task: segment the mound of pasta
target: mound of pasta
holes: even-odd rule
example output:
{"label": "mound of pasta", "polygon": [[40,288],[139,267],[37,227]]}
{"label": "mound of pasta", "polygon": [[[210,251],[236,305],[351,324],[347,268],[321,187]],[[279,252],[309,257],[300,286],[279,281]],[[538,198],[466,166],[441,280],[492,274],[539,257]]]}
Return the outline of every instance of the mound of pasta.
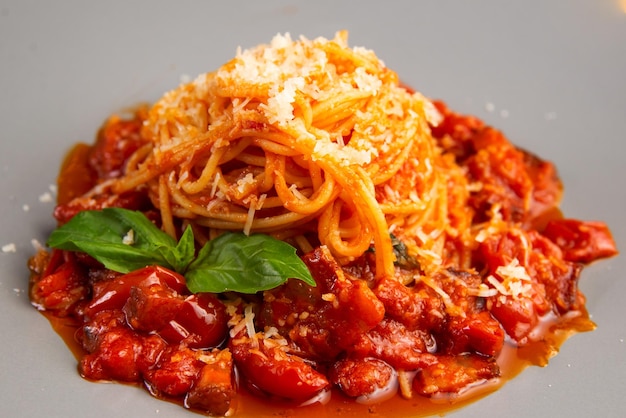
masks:
{"label": "mound of pasta", "polygon": [[[208,238],[212,231],[227,230],[268,233],[286,239],[312,235],[344,264],[360,256],[374,243],[376,250],[376,268],[380,275],[394,276],[390,227],[397,236],[405,237],[415,251],[428,250],[442,256],[442,238],[446,231],[467,230],[469,218],[465,212],[451,218],[446,189],[448,180],[458,183],[464,179],[460,170],[444,160],[430,134],[429,123],[436,123],[439,116],[432,103],[417,93],[410,93],[399,85],[397,75],[385,67],[372,52],[347,47],[344,33],[333,40],[293,41],[287,36],[277,36],[270,45],[243,52],[216,72],[205,74],[167,94],[150,109],[143,133],[149,142],[140,158],[132,162],[125,175],[113,188],[116,194],[147,184],[152,202],[160,210],[165,231],[176,235],[175,218],[189,221]],[[465,194],[461,186],[450,192]],[[450,196],[452,200],[462,200],[464,196]]]}
{"label": "mound of pasta", "polygon": [[50,238],[51,252],[42,250],[31,259],[31,301],[50,318],[62,318],[75,329],[80,373],[87,379],[135,382],[145,385],[153,395],[181,401],[186,408],[216,416],[257,411],[259,399],[272,399],[272,409],[302,406],[302,414],[340,402],[346,414],[375,409],[390,414],[434,412],[407,399],[462,399],[470,388],[493,386],[515,372],[505,359],[531,346],[530,362],[544,365],[569,333],[594,329],[577,283],[583,264],[618,253],[606,224],[564,218],[558,207],[563,188],[553,164],[511,144],[503,134],[474,117],[461,115],[405,86],[372,51],[348,45],[345,31],[331,40],[277,35],[269,44],[238,52],[232,61],[169,92],[151,106],[141,107],[129,117],[112,116],[101,129],[94,145],[79,144],[67,155],[58,180],[57,229]]}

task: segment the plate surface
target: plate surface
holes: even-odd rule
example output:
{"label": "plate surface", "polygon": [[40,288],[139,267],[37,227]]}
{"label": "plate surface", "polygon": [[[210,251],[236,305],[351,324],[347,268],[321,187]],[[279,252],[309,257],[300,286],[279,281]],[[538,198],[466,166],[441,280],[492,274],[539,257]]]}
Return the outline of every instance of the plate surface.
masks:
{"label": "plate surface", "polygon": [[[566,216],[607,221],[622,252],[626,247],[626,140],[626,50],[626,5],[618,0],[500,1],[459,2],[435,0],[409,1],[198,1],[70,2],[4,1],[0,2],[0,241],[0,400],[0,417],[87,416],[109,418],[144,416],[193,417],[178,406],[158,401],[139,390],[125,386],[87,383],[77,375],[73,356],[28,301],[26,259],[33,253],[32,239],[43,242],[54,225],[52,217],[54,176],[65,152],[75,141],[91,142],[98,127],[110,113],[141,102],[152,101],[178,84],[181,78],[212,70],[233,57],[237,46],[248,47],[269,41],[275,33],[331,38],[338,29],[349,29],[351,45],[371,48],[408,83],[428,96],[445,99],[453,109],[476,115],[502,130],[517,144],[555,162],[566,187],[562,206]],[[626,259],[620,256],[593,265],[584,271],[580,282],[598,330],[571,338],[546,368],[531,368],[496,393],[449,416],[460,417],[595,416],[622,417],[626,387],[626,278]]]}

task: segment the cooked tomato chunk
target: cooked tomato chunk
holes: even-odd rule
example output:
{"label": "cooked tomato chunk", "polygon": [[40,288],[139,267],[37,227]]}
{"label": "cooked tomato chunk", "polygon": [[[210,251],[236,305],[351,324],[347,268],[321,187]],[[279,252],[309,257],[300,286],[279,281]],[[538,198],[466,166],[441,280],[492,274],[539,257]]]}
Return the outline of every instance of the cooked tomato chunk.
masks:
{"label": "cooked tomato chunk", "polygon": [[126,162],[134,152],[147,141],[141,134],[145,112],[140,110],[133,119],[123,119],[117,116],[111,117],[99,131],[94,145],[89,156],[89,162],[91,166],[98,174],[99,178],[104,179],[116,177],[120,176],[124,172]]}
{"label": "cooked tomato chunk", "polygon": [[414,370],[422,367],[425,362],[429,360],[428,349],[435,349],[435,342],[431,335],[420,330],[410,330],[400,323],[390,319],[384,318],[377,326],[367,333],[363,335],[361,339],[350,351],[352,355],[363,358],[368,357],[373,357],[378,358],[386,362],[395,368],[405,370]]}
{"label": "cooked tomato chunk", "polygon": [[184,299],[170,289],[159,285],[153,285],[151,286],[137,286],[131,287],[127,300],[123,307],[128,323],[135,330],[146,332],[157,332],[167,325],[176,315],[183,305]]}
{"label": "cooked tomato chunk", "polygon": [[261,309],[262,325],[273,326],[280,330],[282,335],[288,335],[291,339],[307,357],[331,360],[358,341],[362,333],[376,326],[384,315],[384,307],[364,281],[348,277],[328,253],[320,249],[303,257],[317,283],[317,287],[311,287],[299,281],[289,281],[286,285],[265,294],[265,302]]}
{"label": "cooked tomato chunk", "polygon": [[216,347],[223,343],[228,334],[227,321],[224,305],[214,296],[210,294],[195,294],[185,298],[172,318],[162,327],[156,330],[164,339],[171,343],[182,343],[191,348],[204,349]]}
{"label": "cooked tomato chunk", "polygon": [[89,288],[85,280],[86,271],[84,267],[78,263],[75,256],[71,253],[65,251],[55,250],[48,261],[47,266],[39,279],[33,282],[30,291],[31,297],[34,303],[42,309],[52,311],[59,316],[65,316],[70,315],[80,302],[86,299],[89,294]]}
{"label": "cooked tomato chunk", "polygon": [[85,310],[85,315],[88,317],[102,310],[121,309],[125,306],[131,295],[132,288],[141,288],[145,289],[154,288],[168,290],[168,289],[179,294],[184,294],[188,293],[185,283],[185,279],[180,275],[162,267],[156,266],[150,266],[113,279],[96,282],[93,286],[93,295],[91,301]]}
{"label": "cooked tomato chunk", "polygon": [[[30,260],[32,304],[77,326],[76,339],[83,350],[78,369],[85,378],[141,383],[154,395],[183,403],[185,407],[215,417],[235,414],[238,385],[245,386],[250,393],[293,407],[324,399],[337,389],[358,402],[379,403],[397,392],[408,399],[416,395],[454,400],[469,387],[500,376],[499,361],[504,344],[521,347],[545,336],[540,332],[575,316],[581,331],[589,323],[577,282],[582,264],[618,253],[606,224],[564,219],[558,207],[562,186],[553,164],[511,144],[503,134],[474,117],[454,113],[443,102],[434,102],[443,119],[432,129],[436,159],[418,162],[446,174],[432,184],[416,165],[406,165],[421,181],[404,181],[414,189],[390,187],[403,184],[401,174],[397,183],[384,182],[372,187],[373,198],[381,203],[391,233],[393,266],[383,277],[376,274],[378,249],[373,246],[360,256],[334,257],[313,230],[324,226],[308,220],[285,231],[286,240],[312,250],[301,257],[317,286],[293,278],[273,289],[253,294],[228,292],[219,295],[189,292],[184,276],[159,266],[150,266],[125,274],[109,270],[89,254],[56,250],[49,253],[42,250]],[[206,180],[203,171],[165,151],[164,163],[182,165],[177,177],[135,177],[140,186],[122,194],[113,192],[127,167],[153,167],[142,160],[149,151],[141,132],[146,110],[142,108],[130,121],[112,117],[100,130],[94,146],[80,145],[73,149],[60,171],[58,204],[53,214],[61,225],[81,211],[117,207],[140,210],[158,226],[162,223],[160,208],[170,204],[173,228],[178,232],[190,224],[200,244],[217,232],[194,217],[174,188],[162,190],[165,180],[183,188],[184,177]],[[206,206],[221,186],[219,175],[238,180],[229,187],[229,193],[242,203],[245,197],[237,187],[249,188],[248,173],[264,182],[250,187],[265,188],[279,164],[263,173],[232,154],[225,157],[227,170],[215,176],[212,194],[199,192],[194,204]],[[310,161],[286,157],[282,163],[306,198],[314,196],[330,174],[323,169],[313,174]],[[359,213],[358,202],[346,202],[339,212],[340,238],[350,241],[355,232],[353,213]],[[239,141],[245,148],[245,159],[261,161],[263,148],[245,138]],[[391,209],[388,196],[399,189],[417,194]],[[424,211],[403,219],[406,206],[423,203]],[[244,128],[255,132],[267,128],[261,121],[244,121]],[[260,208],[255,219],[280,213],[278,208]],[[198,161],[213,157],[197,152]],[[277,197],[271,190],[264,196],[271,200]],[[347,145],[352,138],[350,133],[342,138]],[[533,361],[546,362],[540,353]],[[229,210],[217,205],[210,210]]]}
{"label": "cooked tomato chunk", "polygon": [[481,120],[473,116],[462,115],[452,111],[443,101],[435,101],[434,103],[437,109],[443,117],[442,121],[437,125],[431,128],[433,136],[438,139],[442,147],[448,152],[452,153],[460,161],[462,161],[475,152],[472,140],[476,133],[483,129],[485,125]]}
{"label": "cooked tomato chunk", "polygon": [[526,297],[516,299],[509,297],[498,297],[493,300],[490,311],[493,315],[500,323],[507,334],[517,342],[522,342],[538,324],[540,316],[537,312],[532,299]]}
{"label": "cooked tomato chunk", "polygon": [[439,350],[450,354],[477,353],[487,356],[497,356],[500,352],[504,343],[504,337],[505,333],[500,324],[488,311],[475,312],[464,316],[452,317],[447,321],[445,331],[438,335]]}
{"label": "cooked tomato chunk", "polygon": [[152,392],[156,394],[162,394],[172,396],[181,396],[186,394],[192,387],[204,364],[199,359],[199,353],[190,349],[184,347],[168,346],[159,359],[155,367],[145,372],[144,377],[146,383]]}
{"label": "cooked tomato chunk", "polygon": [[498,366],[493,358],[486,358],[475,355],[463,355],[461,356],[437,356],[437,362],[422,368],[418,373],[413,382],[413,389],[418,393],[425,396],[432,396],[436,394],[455,394],[470,385],[481,381],[494,378],[500,376],[500,371]]}
{"label": "cooked tomato chunk", "polygon": [[412,288],[406,286],[396,280],[389,278],[382,278],[373,290],[378,299],[383,303],[385,310],[385,314],[389,317],[403,324],[407,329],[412,330],[420,329],[425,330],[434,330],[438,329],[442,326],[445,316],[444,314],[445,308],[441,299],[437,296],[435,291],[426,286],[416,286]]}
{"label": "cooked tomato chunk", "polygon": [[332,383],[341,389],[347,396],[354,397],[363,397],[376,396],[377,392],[383,391],[394,385],[395,371],[390,365],[381,360],[374,358],[365,358],[363,359],[347,359],[341,360],[335,363],[330,370],[329,377]]}
{"label": "cooked tomato chunk", "polygon": [[226,416],[230,409],[237,390],[233,370],[233,360],[230,351],[226,350],[213,352],[202,354],[199,359],[204,363],[201,369],[199,375],[190,391],[186,394],[185,403],[188,407],[207,413],[212,416]]}
{"label": "cooked tomato chunk", "polygon": [[611,234],[606,224],[599,222],[586,222],[570,219],[551,220],[542,233],[557,245],[563,252],[564,259],[575,262],[588,263],[598,259],[612,256],[617,254],[616,246]]}
{"label": "cooked tomato chunk", "polygon": [[90,352],[81,359],[79,366],[81,374],[87,378],[97,380],[115,380],[131,382],[139,382],[142,377],[157,361],[166,346],[162,339],[155,335],[143,336],[125,327],[123,317],[117,312],[106,311],[99,314],[83,326],[81,339],[84,347]]}
{"label": "cooked tomato chunk", "polygon": [[433,135],[445,150],[455,156],[457,163],[468,169],[468,179],[480,186],[472,193],[468,203],[476,210],[475,221],[486,220],[493,205],[498,205],[505,220],[524,223],[530,225],[545,217],[551,218],[560,216],[557,206],[561,197],[563,187],[553,164],[515,146],[499,131],[486,125],[478,119],[472,116],[461,115],[452,111],[443,102],[434,102],[444,120],[437,126],[432,127]]}
{"label": "cooked tomato chunk", "polygon": [[304,401],[312,397],[322,390],[328,387],[329,383],[326,377],[301,358],[287,353],[282,345],[274,345],[271,341],[243,336],[239,336],[230,340],[229,346],[236,364],[245,377],[255,386],[265,392],[287,399]]}

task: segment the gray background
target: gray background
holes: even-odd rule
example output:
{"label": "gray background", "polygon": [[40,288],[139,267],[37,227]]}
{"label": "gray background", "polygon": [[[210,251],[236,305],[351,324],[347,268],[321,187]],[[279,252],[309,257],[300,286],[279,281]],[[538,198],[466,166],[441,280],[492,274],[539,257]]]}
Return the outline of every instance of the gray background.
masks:
{"label": "gray background", "polygon": [[[626,128],[626,13],[618,0],[490,1],[255,1],[3,1],[0,8],[0,245],[15,243],[17,252],[0,254],[0,417],[84,416],[95,417],[190,416],[188,412],[129,387],[88,383],[77,377],[74,358],[46,322],[28,303],[26,259],[32,253],[31,238],[43,242],[54,224],[51,215],[53,204],[39,201],[55,180],[58,165],[65,151],[76,141],[92,141],[97,128],[109,114],[142,101],[152,101],[178,84],[181,75],[194,75],[214,69],[232,57],[237,46],[249,47],[266,42],[277,32],[332,37],[338,29],[350,30],[350,44],[369,47],[408,83],[428,96],[445,99],[454,109],[480,116],[503,131],[517,144],[555,162],[565,183],[563,208],[567,216],[608,221],[622,251],[626,245],[625,136]],[[580,282],[598,330],[571,338],[547,368],[530,368],[494,395],[450,415],[457,417],[525,417],[529,416],[618,417],[626,403],[626,286],[624,257],[617,257],[586,269]]]}

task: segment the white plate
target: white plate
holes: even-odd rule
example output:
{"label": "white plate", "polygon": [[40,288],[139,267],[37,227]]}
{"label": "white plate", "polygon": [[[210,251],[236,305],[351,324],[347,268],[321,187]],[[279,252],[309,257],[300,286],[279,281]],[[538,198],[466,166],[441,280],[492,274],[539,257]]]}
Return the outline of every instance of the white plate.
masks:
{"label": "white plate", "polygon": [[[557,163],[565,185],[563,208],[568,217],[605,220],[613,230],[619,249],[626,249],[626,144],[624,137],[626,130],[626,13],[618,0],[592,1],[439,1],[229,1],[110,1],[96,2],[70,1],[44,2],[5,0],[0,3],[0,245],[15,244],[16,252],[0,252],[0,417],[82,416],[105,417],[165,416],[184,417],[193,415],[176,406],[158,401],[139,390],[119,385],[91,384],[79,378],[72,354],[28,301],[26,260],[33,251],[31,238],[43,242],[54,224],[51,215],[53,203],[46,201],[63,153],[76,141],[92,142],[96,129],[109,114],[142,101],[152,101],[178,84],[182,74],[191,76],[214,69],[232,57],[237,46],[250,47],[269,40],[277,32],[332,37],[339,28],[350,30],[350,44],[370,47],[409,84],[428,95],[446,100],[452,108],[479,116],[504,131],[515,143]],[[547,368],[530,368],[495,394],[451,415],[460,417],[595,416],[621,416],[626,392],[626,288],[624,256],[597,263],[583,272],[580,285],[588,298],[588,308],[599,329],[569,339]]]}

